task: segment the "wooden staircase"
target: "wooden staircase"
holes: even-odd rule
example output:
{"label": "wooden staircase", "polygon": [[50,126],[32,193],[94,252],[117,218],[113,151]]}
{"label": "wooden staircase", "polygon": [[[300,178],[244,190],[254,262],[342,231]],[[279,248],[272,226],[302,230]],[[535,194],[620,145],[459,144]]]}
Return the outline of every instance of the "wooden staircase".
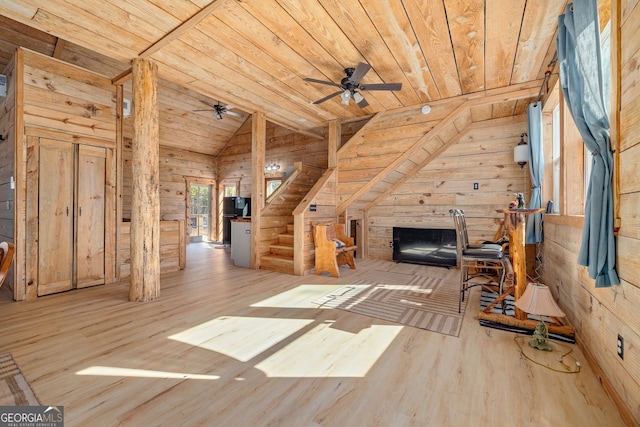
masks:
{"label": "wooden staircase", "polygon": [[261,256],[261,268],[264,269],[283,273],[292,274],[294,266],[293,262],[294,246],[294,228],[293,224],[288,224],[285,232],[278,235],[278,242],[269,246],[270,250],[268,254]]}

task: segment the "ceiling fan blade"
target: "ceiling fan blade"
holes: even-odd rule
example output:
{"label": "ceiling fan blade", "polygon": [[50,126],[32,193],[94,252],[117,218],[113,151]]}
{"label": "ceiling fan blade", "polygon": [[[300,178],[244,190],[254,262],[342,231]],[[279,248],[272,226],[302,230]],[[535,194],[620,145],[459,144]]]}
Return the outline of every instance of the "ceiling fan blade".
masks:
{"label": "ceiling fan blade", "polygon": [[191,110],[194,112],[201,112],[205,111],[209,112],[214,111],[216,110],[208,109],[202,109],[200,110]]}
{"label": "ceiling fan blade", "polygon": [[214,109],[216,108],[216,104],[213,104],[203,100],[200,100],[202,103]]}
{"label": "ceiling fan blade", "polygon": [[303,80],[305,81],[317,83],[327,85],[339,87],[343,87],[339,84],[327,81],[320,80],[311,78],[304,78]]}
{"label": "ceiling fan blade", "polygon": [[402,83],[382,83],[380,84],[368,84],[359,86],[359,89],[372,91],[373,90],[387,90],[396,91],[401,90],[402,86]]}
{"label": "ceiling fan blade", "polygon": [[243,114],[242,114],[232,111],[227,110],[225,113],[231,116],[239,118],[243,118],[244,117]]}
{"label": "ceiling fan blade", "polygon": [[335,92],[323,98],[312,103],[313,104],[319,104],[326,101],[331,98],[335,96],[343,93],[345,91],[340,90],[340,91]]}
{"label": "ceiling fan blade", "polygon": [[357,85],[360,81],[371,68],[372,67],[368,64],[360,62],[349,79],[349,80],[352,84]]}

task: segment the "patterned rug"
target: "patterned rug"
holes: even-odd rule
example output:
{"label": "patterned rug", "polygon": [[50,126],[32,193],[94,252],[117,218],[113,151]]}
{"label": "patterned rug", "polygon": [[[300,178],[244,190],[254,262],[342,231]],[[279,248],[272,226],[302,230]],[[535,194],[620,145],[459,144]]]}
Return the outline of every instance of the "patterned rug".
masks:
{"label": "patterned rug", "polygon": [[0,354],[0,406],[39,406],[40,404],[38,400],[30,386],[15,363],[10,353]]}
{"label": "patterned rug", "polygon": [[459,288],[458,283],[437,278],[381,271],[373,271],[361,278],[339,288],[313,302],[323,308],[334,308],[440,333],[453,336],[459,336],[466,305],[463,301],[461,313],[458,313]]}

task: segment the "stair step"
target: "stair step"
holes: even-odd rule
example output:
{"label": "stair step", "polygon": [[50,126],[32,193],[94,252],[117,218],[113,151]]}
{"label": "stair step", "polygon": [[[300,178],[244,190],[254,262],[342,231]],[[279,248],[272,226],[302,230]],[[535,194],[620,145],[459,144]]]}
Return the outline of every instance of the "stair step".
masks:
{"label": "stair step", "polygon": [[280,234],[278,244],[280,245],[289,246],[293,246],[294,242],[294,238],[293,234]]}
{"label": "stair step", "polygon": [[288,257],[279,255],[263,255],[261,258],[261,269],[279,272],[289,274],[293,274],[294,266],[292,257]]}
{"label": "stair step", "polygon": [[287,234],[289,234],[293,235],[294,233],[294,224],[287,224]]}
{"label": "stair step", "polygon": [[275,255],[285,256],[290,258],[293,259],[293,245],[272,244],[271,246],[270,244],[270,254]]}

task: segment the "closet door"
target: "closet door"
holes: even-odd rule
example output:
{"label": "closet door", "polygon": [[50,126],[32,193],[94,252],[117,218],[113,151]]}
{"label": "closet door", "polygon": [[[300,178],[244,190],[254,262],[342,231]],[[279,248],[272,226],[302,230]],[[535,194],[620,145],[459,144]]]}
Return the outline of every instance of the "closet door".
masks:
{"label": "closet door", "polygon": [[76,287],[79,288],[101,284],[105,283],[105,267],[104,263],[105,255],[105,196],[106,148],[78,145],[78,158],[76,220]]}
{"label": "closet door", "polygon": [[44,139],[40,139],[39,149],[38,192],[38,295],[46,295],[71,289],[73,285],[72,279],[73,263],[73,229],[74,163],[74,145],[70,143]]}

